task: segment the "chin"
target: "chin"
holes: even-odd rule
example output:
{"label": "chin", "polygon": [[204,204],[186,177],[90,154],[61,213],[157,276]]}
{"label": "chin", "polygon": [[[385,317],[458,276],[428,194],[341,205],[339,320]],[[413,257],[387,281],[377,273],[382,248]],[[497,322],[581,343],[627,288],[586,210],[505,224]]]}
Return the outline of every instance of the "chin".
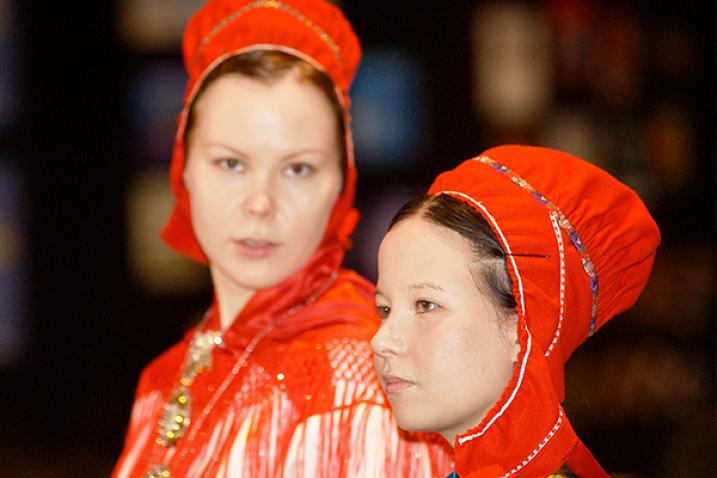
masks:
{"label": "chin", "polygon": [[289,275],[286,276],[282,274],[247,274],[246,268],[239,270],[232,270],[228,276],[229,279],[235,286],[243,289],[257,291],[255,290],[268,289],[274,287],[286,279]]}
{"label": "chin", "polygon": [[282,276],[280,277],[271,277],[267,278],[255,279],[250,278],[239,281],[243,286],[244,288],[252,290],[258,290],[269,289],[276,286],[282,282],[287,278]]}
{"label": "chin", "polygon": [[262,289],[274,287],[288,278],[297,271],[288,269],[279,261],[268,261],[263,263],[242,262],[233,264],[231,274],[234,281],[243,286],[252,289]]}
{"label": "chin", "polygon": [[435,428],[430,426],[430,424],[426,422],[425,416],[410,414],[405,411],[402,412],[400,408],[393,408],[394,417],[399,427],[405,431],[414,432],[426,432],[435,431]]}

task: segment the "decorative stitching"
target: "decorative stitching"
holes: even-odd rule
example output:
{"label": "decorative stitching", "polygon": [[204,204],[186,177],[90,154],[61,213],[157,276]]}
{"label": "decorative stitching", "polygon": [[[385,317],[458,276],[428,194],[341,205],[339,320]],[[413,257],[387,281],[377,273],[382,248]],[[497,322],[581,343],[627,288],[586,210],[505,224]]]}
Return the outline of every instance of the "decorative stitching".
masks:
{"label": "decorative stitching", "polygon": [[[458,191],[444,190],[435,194],[445,194],[466,199],[483,212],[492,224],[497,232],[505,249],[506,254],[510,260],[518,282],[521,306],[524,316],[525,311],[522,279],[512,254],[511,249],[495,218],[491,215],[483,204],[466,194]],[[498,413],[489,421],[483,429],[478,432],[457,439],[459,446],[485,434],[495,421],[504,414],[514,399],[522,384],[529,356],[532,346],[532,336],[526,328],[527,337],[526,351],[521,366],[517,383],[510,396]],[[527,465],[545,447],[562,425],[563,417],[563,411],[560,407],[557,421],[549,432],[537,446],[522,462],[500,478],[506,478],[516,473]],[[560,319],[554,343],[558,336],[563,314],[564,284],[564,249],[561,235],[557,229],[556,234],[558,240],[561,264],[561,306]],[[559,225],[558,216],[554,217],[551,212],[551,223]],[[539,196],[546,200],[543,196]]]}
{"label": "decorative stitching", "polygon": [[436,194],[447,194],[455,197],[459,197],[467,200],[480,209],[481,209],[491,222],[495,229],[498,233],[502,244],[516,276],[518,284],[520,298],[521,310],[524,316],[526,315],[522,280],[517,265],[513,256],[512,251],[508,242],[494,217],[490,214],[483,204],[466,194],[458,191],[447,190],[437,192]]}
{"label": "decorative stitching", "polygon": [[[509,244],[496,220],[483,204],[466,194],[458,191],[444,190],[435,194],[446,194],[455,197],[459,197],[470,201],[473,205],[481,210],[492,224],[494,229],[498,234],[510,261],[517,280],[521,310],[524,316],[526,315],[522,279],[516,263],[511,253],[511,249]],[[532,337],[526,327],[528,337],[526,349],[521,366],[517,383],[510,396],[498,413],[491,419],[481,431],[469,436],[459,438],[458,443],[462,444],[475,438],[483,435],[492,425],[508,408],[514,399],[522,384],[530,350],[532,345]]]}
{"label": "decorative stitching", "polygon": [[591,316],[589,326],[588,336],[592,336],[596,328],[597,318],[599,289],[598,282],[598,276],[594,265],[588,253],[575,228],[563,213],[554,203],[534,189],[530,184],[509,168],[486,156],[480,156],[472,159],[487,165],[506,177],[525,190],[536,200],[548,208],[552,216],[554,215],[559,225],[569,236],[574,247],[580,255],[583,269],[588,277],[593,301],[591,309]]}
{"label": "decorative stitching", "polygon": [[552,341],[545,353],[545,358],[550,356],[555,345],[559,339],[564,318],[565,298],[565,267],[564,244],[556,216],[551,212],[550,218],[558,245],[560,264],[560,305],[558,322],[554,336]]}
{"label": "decorative stitching", "polygon": [[527,366],[528,358],[532,344],[532,338],[528,331],[528,337],[526,349],[526,352],[523,358],[517,383],[509,398],[500,410],[486,425],[482,430],[471,435],[458,438],[458,443],[461,445],[483,435],[502,414],[504,414],[514,399],[521,386]]}
{"label": "decorative stitching", "polygon": [[533,460],[537,455],[547,444],[557,432],[562,424],[564,415],[563,410],[559,409],[558,419],[550,431],[537,446],[522,462],[507,473],[501,476],[500,478],[506,478],[516,473],[526,466],[529,462]]}
{"label": "decorative stitching", "polygon": [[232,13],[216,24],[201,40],[192,61],[196,62],[199,54],[203,49],[211,40],[215,36],[231,23],[241,16],[252,10],[259,8],[271,8],[288,13],[293,16],[318,35],[321,40],[331,49],[339,64],[343,65],[343,61],[339,47],[327,33],[319,26],[297,9],[276,0],[260,0],[251,3]]}

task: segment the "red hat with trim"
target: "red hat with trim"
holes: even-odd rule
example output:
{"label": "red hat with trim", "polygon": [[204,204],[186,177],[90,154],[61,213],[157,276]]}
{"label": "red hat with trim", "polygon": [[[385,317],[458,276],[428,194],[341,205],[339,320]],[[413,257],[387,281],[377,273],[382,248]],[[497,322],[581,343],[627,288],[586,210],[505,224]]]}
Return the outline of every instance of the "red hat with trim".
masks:
{"label": "red hat with trim", "polygon": [[546,148],[513,145],[494,148],[438,176],[428,194],[448,194],[473,207],[490,224],[506,254],[506,265],[513,282],[521,350],[512,379],[500,399],[477,427],[456,438],[456,466],[460,476],[546,476],[567,461],[579,476],[606,476],[574,433],[560,404],[564,397],[563,365],[578,346],[608,321],[633,305],[646,285],[660,238],[658,227],[637,194],[606,172],[587,162],[566,153]]}
{"label": "red hat with trim", "polygon": [[278,1],[210,0],[192,16],[185,29],[183,41],[183,57],[188,76],[183,109],[179,117],[170,172],[170,182],[176,204],[160,236],[175,250],[195,260],[206,263],[206,257],[193,233],[188,193],[184,185],[182,177],[186,159],[184,139],[188,113],[204,79],[217,66],[227,58],[256,49],[284,51],[299,57],[326,74],[334,83],[338,100],[343,107],[346,132],[346,166],[342,193],[335,203],[322,242],[337,242],[348,248],[350,235],[358,219],[358,213],[353,207],[356,177],[350,128],[348,89],[355,75],[361,56],[360,43],[349,23],[338,8],[323,0],[284,0]]}

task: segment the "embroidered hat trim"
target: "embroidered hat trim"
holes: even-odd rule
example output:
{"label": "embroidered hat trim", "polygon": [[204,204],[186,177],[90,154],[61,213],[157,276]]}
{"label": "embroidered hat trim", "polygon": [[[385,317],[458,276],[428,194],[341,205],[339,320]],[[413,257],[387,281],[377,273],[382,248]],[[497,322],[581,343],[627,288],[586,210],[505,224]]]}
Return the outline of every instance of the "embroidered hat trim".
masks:
{"label": "embroidered hat trim", "polygon": [[194,62],[196,62],[199,54],[208,43],[227,26],[240,17],[252,10],[259,8],[270,8],[285,12],[293,16],[311,30],[316,33],[321,40],[330,48],[339,64],[343,65],[343,59],[339,47],[329,35],[318,25],[301,12],[295,8],[275,0],[260,0],[251,3],[232,13],[219,22],[202,38],[194,55]]}
{"label": "embroidered hat trim", "polygon": [[599,285],[597,272],[588,252],[576,229],[559,208],[552,201],[541,194],[533,188],[534,187],[509,168],[486,156],[480,156],[472,159],[487,165],[506,177],[525,190],[536,200],[548,208],[552,216],[556,219],[558,224],[567,234],[570,239],[573,246],[579,254],[581,259],[583,269],[588,278],[592,296],[591,319],[590,317],[588,336],[592,336],[596,328],[599,293]]}

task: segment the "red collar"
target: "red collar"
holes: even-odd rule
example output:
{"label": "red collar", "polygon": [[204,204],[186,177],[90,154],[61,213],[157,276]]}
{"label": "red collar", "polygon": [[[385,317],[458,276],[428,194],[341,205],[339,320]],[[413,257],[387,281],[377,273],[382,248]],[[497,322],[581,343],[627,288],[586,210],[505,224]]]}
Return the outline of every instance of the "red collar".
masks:
{"label": "red collar", "polygon": [[[321,246],[305,266],[289,278],[276,286],[256,292],[223,335],[223,341],[229,347],[243,348],[249,339],[270,322],[274,321],[290,311],[316,299],[333,284],[336,279],[344,254],[343,248],[337,243]],[[305,314],[298,314],[274,329],[274,335],[290,335],[311,325],[303,322],[312,318]],[[215,297],[215,302],[205,325],[209,329],[220,329]],[[318,320],[314,316],[312,321]]]}

